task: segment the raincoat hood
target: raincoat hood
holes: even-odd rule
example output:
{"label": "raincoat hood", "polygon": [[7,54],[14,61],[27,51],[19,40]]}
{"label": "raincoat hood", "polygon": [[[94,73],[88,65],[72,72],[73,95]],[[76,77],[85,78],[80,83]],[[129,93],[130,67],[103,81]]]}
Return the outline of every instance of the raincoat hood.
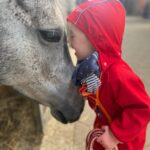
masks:
{"label": "raincoat hood", "polygon": [[67,18],[67,22],[68,21],[72,23],[83,32],[84,32],[93,46],[98,52],[100,57],[99,58],[99,64],[101,68],[102,71],[104,71],[113,63],[121,59],[121,52],[122,39],[124,30],[125,22],[125,14],[126,16],[125,10],[121,3],[117,0],[90,0],[80,5],[74,10],[73,10]]}

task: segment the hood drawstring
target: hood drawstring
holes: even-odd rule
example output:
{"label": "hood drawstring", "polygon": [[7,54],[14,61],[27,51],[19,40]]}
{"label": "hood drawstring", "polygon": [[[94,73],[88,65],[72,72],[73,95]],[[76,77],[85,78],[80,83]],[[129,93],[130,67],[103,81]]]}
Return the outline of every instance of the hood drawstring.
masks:
{"label": "hood drawstring", "polygon": [[[87,86],[83,85],[80,89],[79,91],[82,96],[92,103],[95,103],[95,108],[94,109],[97,114],[97,109],[99,109],[99,111],[103,111],[102,112],[105,116],[107,118],[109,125],[112,121],[112,120],[110,116],[102,104],[99,97],[99,91],[97,88],[96,94],[91,93],[87,92]],[[99,115],[98,113],[97,115]]]}

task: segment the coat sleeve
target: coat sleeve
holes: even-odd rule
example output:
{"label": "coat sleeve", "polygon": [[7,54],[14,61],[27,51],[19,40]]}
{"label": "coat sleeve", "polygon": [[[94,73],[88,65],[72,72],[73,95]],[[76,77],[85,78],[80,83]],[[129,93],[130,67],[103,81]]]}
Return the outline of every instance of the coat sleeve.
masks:
{"label": "coat sleeve", "polygon": [[121,112],[113,121],[110,126],[111,129],[114,134],[118,139],[119,140],[126,143],[130,141],[134,138],[139,135],[139,133],[145,129],[146,129],[147,125],[150,120],[150,99],[146,92],[143,84],[139,78],[131,71],[133,70],[126,69],[122,69],[124,70],[115,71],[117,72],[113,73],[113,78],[110,84],[113,90],[114,96],[115,101],[120,105],[122,111]]}

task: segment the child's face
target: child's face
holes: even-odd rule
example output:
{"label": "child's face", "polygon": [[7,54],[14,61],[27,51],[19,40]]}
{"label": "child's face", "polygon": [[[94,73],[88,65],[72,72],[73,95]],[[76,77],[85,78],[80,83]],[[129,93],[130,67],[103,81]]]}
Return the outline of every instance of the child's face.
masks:
{"label": "child's face", "polygon": [[94,50],[93,46],[92,45],[84,33],[80,30],[74,25],[72,23],[68,22],[69,36],[69,43],[71,47],[75,50],[75,54],[78,60],[81,60],[85,58],[91,54]]}

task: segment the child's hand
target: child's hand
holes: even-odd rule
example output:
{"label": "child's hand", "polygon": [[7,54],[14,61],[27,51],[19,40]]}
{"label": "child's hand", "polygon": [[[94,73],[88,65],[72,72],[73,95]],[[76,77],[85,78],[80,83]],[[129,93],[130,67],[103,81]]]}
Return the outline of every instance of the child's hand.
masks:
{"label": "child's hand", "polygon": [[117,150],[114,148],[118,146],[116,145],[120,143],[113,134],[110,129],[109,126],[102,126],[102,128],[101,128],[104,132],[102,135],[97,138],[97,142],[101,144],[105,149],[106,150],[115,150],[113,149]]}

